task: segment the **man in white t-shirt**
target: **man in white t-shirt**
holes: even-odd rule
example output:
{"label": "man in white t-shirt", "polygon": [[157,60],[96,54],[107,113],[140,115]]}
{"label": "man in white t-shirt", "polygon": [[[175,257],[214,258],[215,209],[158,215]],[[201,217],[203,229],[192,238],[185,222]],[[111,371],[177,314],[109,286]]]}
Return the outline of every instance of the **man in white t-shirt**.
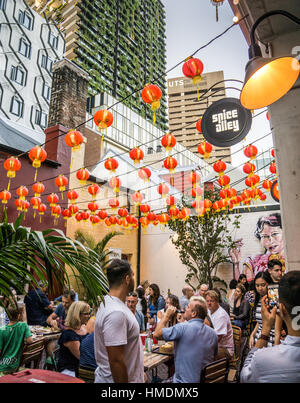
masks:
{"label": "man in white t-shirt", "polygon": [[126,305],[126,296],[134,290],[134,274],[129,263],[119,259],[114,259],[107,269],[107,275],[110,291],[101,304],[96,316],[94,339],[95,356],[98,367],[95,372],[95,383],[144,383],[144,360],[143,349],[139,334],[140,332],[138,323],[134,315]]}
{"label": "man in white t-shirt", "polygon": [[214,291],[208,291],[206,294],[206,300],[210,318],[212,322],[214,330],[215,330],[218,336],[218,355],[216,359],[219,359],[225,357],[231,359],[234,353],[234,345],[232,325],[229,316],[225,310],[219,305],[219,298],[218,294]]}

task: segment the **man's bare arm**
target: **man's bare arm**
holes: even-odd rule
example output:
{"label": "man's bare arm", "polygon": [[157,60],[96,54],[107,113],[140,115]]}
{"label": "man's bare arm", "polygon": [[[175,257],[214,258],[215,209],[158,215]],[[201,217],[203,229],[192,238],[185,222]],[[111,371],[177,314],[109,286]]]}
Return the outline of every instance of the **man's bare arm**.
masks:
{"label": "man's bare arm", "polygon": [[114,380],[115,383],[128,383],[128,376],[127,367],[125,363],[124,354],[124,346],[109,346],[111,347],[106,347],[108,355],[111,370],[112,376]]}

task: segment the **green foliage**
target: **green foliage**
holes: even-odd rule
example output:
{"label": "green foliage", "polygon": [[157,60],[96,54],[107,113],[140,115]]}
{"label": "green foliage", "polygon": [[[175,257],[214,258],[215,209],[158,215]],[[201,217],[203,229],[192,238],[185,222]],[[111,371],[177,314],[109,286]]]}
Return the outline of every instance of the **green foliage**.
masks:
{"label": "green foliage", "polygon": [[[235,216],[232,219],[228,213],[214,213],[210,211],[202,217],[191,215],[188,221],[184,222],[179,220],[169,220],[168,224],[170,229],[176,232],[177,236],[172,236],[172,242],[178,251],[181,261],[187,268],[188,272],[186,278],[186,282],[192,286],[195,279],[197,283],[196,289],[203,283],[207,283],[211,288],[215,282],[220,282],[226,287],[226,283],[216,276],[217,269],[218,265],[229,260],[228,253],[228,249],[234,247],[235,243],[232,237],[232,231],[239,228],[239,224],[240,216]],[[218,195],[214,192],[206,191],[205,198],[209,199],[213,202],[218,199]],[[187,207],[192,208],[192,206],[183,198],[179,207]],[[231,223],[232,230],[228,229]]]}
{"label": "green foliage", "polygon": [[19,216],[15,223],[8,223],[6,213],[4,213],[3,221],[0,225],[0,295],[14,300],[10,286],[20,294],[25,294],[25,284],[37,285],[37,278],[52,290],[55,281],[62,285],[70,283],[69,276],[66,267],[68,267],[75,279],[79,287],[82,286],[86,291],[88,300],[97,305],[99,297],[101,300],[107,292],[108,288],[107,280],[98,259],[98,254],[78,241],[66,237],[62,231],[55,229],[50,229],[42,231],[31,231],[31,228],[21,226],[23,215]]}

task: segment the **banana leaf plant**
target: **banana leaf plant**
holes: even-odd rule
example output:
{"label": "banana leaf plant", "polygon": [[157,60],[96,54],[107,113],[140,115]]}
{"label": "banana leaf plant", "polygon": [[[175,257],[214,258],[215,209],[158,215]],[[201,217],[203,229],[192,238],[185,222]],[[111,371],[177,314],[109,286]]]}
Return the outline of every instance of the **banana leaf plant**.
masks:
{"label": "banana leaf plant", "polygon": [[8,223],[6,212],[4,209],[3,221],[0,225],[0,295],[9,299],[15,301],[13,294],[12,289],[16,290],[18,294],[26,294],[25,287],[26,284],[34,286],[40,281],[51,290],[55,281],[62,285],[66,284],[70,284],[70,276],[74,277],[78,285],[84,288],[88,300],[97,306],[100,300],[102,300],[108,289],[107,279],[102,269],[99,258],[97,253],[85,246],[80,242],[67,237],[63,232],[57,229],[49,229],[42,231],[33,231],[29,228],[21,225],[23,215],[19,216],[15,223]]}

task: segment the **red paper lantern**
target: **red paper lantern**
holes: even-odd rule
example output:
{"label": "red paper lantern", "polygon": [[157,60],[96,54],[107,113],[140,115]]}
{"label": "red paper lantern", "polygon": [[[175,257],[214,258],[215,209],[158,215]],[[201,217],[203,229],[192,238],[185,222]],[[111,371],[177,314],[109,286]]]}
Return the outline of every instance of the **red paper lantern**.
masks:
{"label": "red paper lantern", "polygon": [[107,217],[108,215],[106,211],[104,210],[100,210],[98,213],[98,215],[100,219],[100,220],[104,221]]}
{"label": "red paper lantern", "polygon": [[108,227],[110,227],[112,225],[110,221],[110,217],[107,217],[104,221],[105,225]]}
{"label": "red paper lantern", "polygon": [[105,168],[111,172],[112,173],[114,173],[118,167],[119,163],[118,165],[117,159],[116,161],[114,158],[108,158],[105,162],[104,164]]}
{"label": "red paper lantern", "polygon": [[88,222],[87,221],[90,217],[90,213],[87,211],[82,211],[81,213],[81,217],[84,222]]}
{"label": "red paper lantern", "polygon": [[243,165],[243,172],[249,175],[253,175],[253,171],[254,172],[256,168],[254,164],[249,162],[248,162]]}
{"label": "red paper lantern", "polygon": [[113,114],[109,111],[105,109],[101,110],[99,110],[95,113],[93,118],[96,125],[97,127],[98,125],[99,130],[104,129],[106,129],[112,125],[113,121]]}
{"label": "red paper lantern", "polygon": [[88,187],[88,191],[90,194],[91,196],[92,194],[92,198],[95,199],[98,192],[99,192],[100,188],[97,184],[93,184]]}
{"label": "red paper lantern", "polygon": [[196,128],[199,133],[202,133],[202,129],[201,125],[202,121],[202,118],[201,118],[197,121],[196,126]]}
{"label": "red paper lantern", "polygon": [[247,189],[243,191],[241,195],[243,201],[251,201],[252,195],[251,190]]}
{"label": "red paper lantern", "polygon": [[7,159],[6,159],[4,163],[4,167],[7,171],[7,177],[12,178],[16,177],[15,176],[16,171],[19,171],[21,168],[21,162],[15,157],[11,157]]}
{"label": "red paper lantern", "polygon": [[229,176],[225,175],[221,176],[218,180],[219,185],[226,188],[227,187],[229,186],[231,180]]}
{"label": "red paper lantern", "polygon": [[30,203],[28,201],[24,200],[22,200],[22,210],[23,212],[27,212],[30,206]]}
{"label": "red paper lantern", "polygon": [[169,187],[165,184],[163,183],[159,185],[157,189],[159,194],[160,194],[162,198],[166,196],[169,192]]}
{"label": "red paper lantern", "polygon": [[155,119],[156,121],[155,115],[155,111],[159,109],[160,107],[160,100],[162,96],[162,92],[160,88],[156,85],[152,84],[148,84],[150,85],[146,85],[142,91],[141,96],[144,102],[151,105],[151,110],[154,112],[153,117],[153,124],[155,124]]}
{"label": "red paper lantern", "polygon": [[134,161],[134,164],[140,164],[140,162],[144,157],[144,152],[138,147],[136,147],[132,149],[129,154],[130,158]]}
{"label": "red paper lantern", "polygon": [[57,187],[58,187],[61,192],[65,191],[66,187],[68,184],[68,178],[63,175],[59,175],[55,180],[55,183]]}
{"label": "red paper lantern", "polygon": [[[38,208],[41,203],[41,199],[38,197],[32,197],[30,200],[30,205],[31,203],[32,207],[34,210],[38,210]],[[35,217],[35,212],[34,214],[34,219]]]}
{"label": "red paper lantern", "polygon": [[271,152],[272,157],[275,158],[275,149],[272,149]]}
{"label": "red paper lantern", "polygon": [[166,225],[170,218],[170,217],[167,213],[163,213],[158,216],[159,221],[162,225]]}
{"label": "red paper lantern", "polygon": [[63,209],[61,213],[65,221],[66,220],[67,220],[72,217],[72,214],[70,210],[68,209]]}
{"label": "red paper lantern", "polygon": [[197,173],[193,171],[194,172],[190,172],[190,174],[188,176],[188,181],[193,184],[194,189],[195,188],[198,182],[199,183],[201,179],[201,176]]}
{"label": "red paper lantern", "polygon": [[173,157],[169,157],[171,156],[167,157],[165,161],[164,160],[164,165],[166,169],[168,169],[170,174],[173,173],[177,165],[177,160]]}
{"label": "red paper lantern", "polygon": [[175,206],[171,206],[168,213],[169,213],[169,214],[173,220],[177,217],[179,213],[179,209]]}
{"label": "red paper lantern", "polygon": [[17,195],[18,195],[20,200],[25,200],[25,198],[28,194],[28,191],[27,187],[23,186],[20,186],[16,191]]}
{"label": "red paper lantern", "polygon": [[109,186],[113,189],[113,192],[118,193],[119,191],[119,189],[121,185],[121,181],[118,177],[115,177],[111,178],[109,182]]}
{"label": "red paper lantern", "polygon": [[126,220],[130,227],[135,224],[137,220],[136,219],[133,215],[128,215],[127,217],[126,215]]}
{"label": "red paper lantern", "polygon": [[75,216],[76,221],[79,222],[82,220],[82,213],[77,213]]}
{"label": "red paper lantern", "polygon": [[149,219],[148,221],[147,217],[142,217],[139,219],[139,223],[140,222],[142,227],[145,228],[147,228],[149,224]]}
{"label": "red paper lantern", "polygon": [[212,202],[208,199],[204,199],[204,208],[205,208],[207,212],[209,212],[212,206]]}
{"label": "red paper lantern", "polygon": [[99,217],[94,215],[92,215],[91,217],[90,215],[90,220],[92,224],[92,225],[96,225],[97,224],[101,221]]}
{"label": "red paper lantern", "polygon": [[99,208],[98,204],[95,202],[92,202],[88,203],[88,208],[91,212],[92,215],[95,215],[95,213]]}
{"label": "red paper lantern", "polygon": [[193,188],[192,191],[192,197],[195,198],[201,198],[201,197],[203,193],[203,189],[199,187],[195,188]]}
{"label": "red paper lantern", "polygon": [[154,212],[150,212],[147,216],[148,221],[151,223],[153,223],[156,219],[157,221],[157,216]]}
{"label": "red paper lantern", "polygon": [[121,218],[125,218],[129,214],[127,209],[125,208],[121,208],[118,210],[118,214]]}
{"label": "red paper lantern", "polygon": [[118,220],[116,216],[111,216],[110,215],[109,220],[112,226],[113,224],[113,226],[116,225],[118,222]]}
{"label": "red paper lantern", "polygon": [[20,199],[16,199],[14,203],[15,203],[15,207],[16,206],[18,211],[21,211],[22,209],[22,200]]}
{"label": "red paper lantern", "polygon": [[166,200],[166,204],[169,206],[175,206],[177,202],[177,200],[173,195],[169,195],[171,196],[168,196]]}
{"label": "red paper lantern", "polygon": [[146,182],[149,181],[149,180],[151,176],[151,172],[149,168],[143,167],[144,168],[140,168],[138,172],[138,176],[143,180]]}
{"label": "red paper lantern", "polygon": [[32,162],[32,165],[34,168],[38,168],[42,165],[40,164],[45,161],[47,157],[47,153],[46,152],[43,148],[39,146],[34,146],[29,152],[29,157]]}
{"label": "red paper lantern", "polygon": [[220,211],[220,207],[219,206],[218,201],[217,201],[213,203],[212,208],[216,211],[214,212],[219,212]]}
{"label": "red paper lantern", "polygon": [[253,176],[249,176],[245,181],[246,186],[253,188],[254,187],[258,185],[260,181],[260,177],[257,175],[251,175]]}
{"label": "red paper lantern", "polygon": [[270,191],[271,187],[273,183],[273,182],[269,180],[265,180],[262,185],[262,187],[268,191]]}
{"label": "red paper lantern", "polygon": [[225,162],[220,160],[218,160],[218,161],[214,163],[213,167],[214,171],[218,173],[219,175],[219,177],[224,175],[224,171],[225,171],[227,166]]}
{"label": "red paper lantern", "polygon": [[256,147],[253,145],[249,145],[247,146],[246,146],[244,150],[244,154],[246,157],[251,159],[252,160],[256,159],[256,158],[258,151],[257,147]]}
{"label": "red paper lantern", "polygon": [[202,141],[198,146],[198,153],[202,155],[203,155],[204,159],[208,159],[209,158],[211,153],[213,149],[212,145],[206,141]]}
{"label": "red paper lantern", "polygon": [[171,151],[172,149],[176,144],[176,140],[175,135],[174,137],[171,133],[167,133],[169,134],[166,134],[162,137],[161,142],[162,146],[164,147],[166,151]]}
{"label": "red paper lantern", "polygon": [[61,207],[58,205],[56,205],[51,208],[51,213],[54,217],[59,218],[59,217],[61,213]]}
{"label": "red paper lantern", "polygon": [[183,65],[182,70],[183,74],[187,77],[192,79],[194,85],[195,85],[199,84],[202,79],[201,75],[203,71],[204,67],[202,62],[200,59],[191,57],[192,58],[187,59]]}
{"label": "red paper lantern", "polygon": [[47,207],[45,204],[41,203],[38,207],[38,211],[39,215],[44,215],[45,211],[46,213]]}
{"label": "red paper lantern", "polygon": [[35,197],[39,197],[41,194],[42,193],[44,192],[45,188],[45,186],[40,182],[35,183],[32,187],[33,191],[34,191],[34,195]]}
{"label": "red paper lantern", "polygon": [[267,196],[265,194],[261,194],[260,196],[260,200],[264,202],[266,200]]}
{"label": "red paper lantern", "polygon": [[133,201],[136,205],[140,205],[144,198],[143,194],[141,192],[137,191],[131,195],[131,197]]}
{"label": "red paper lantern", "polygon": [[195,210],[204,208],[204,201],[197,199],[192,203],[192,206]]}
{"label": "red paper lantern", "polygon": [[77,205],[73,204],[69,206],[69,209],[73,217],[75,215],[79,212],[79,207]]}
{"label": "red paper lantern", "polygon": [[81,169],[77,171],[76,176],[79,181],[80,179],[80,184],[83,185],[85,185],[87,180],[89,179],[90,175],[89,171],[85,168],[81,168]]}
{"label": "red paper lantern", "polygon": [[224,199],[222,199],[217,202],[218,204],[218,209],[220,210],[224,210],[222,211],[226,210],[226,209],[228,205],[228,201]]}
{"label": "red paper lantern", "polygon": [[143,215],[147,215],[150,212],[151,208],[148,204],[141,204],[140,206],[140,210]]}
{"label": "red paper lantern", "polygon": [[58,204],[59,199],[58,197],[55,193],[51,193],[48,197],[47,199],[50,204],[50,207],[53,207],[57,202]]}
{"label": "red paper lantern", "polygon": [[65,142],[68,146],[72,148],[73,151],[75,151],[79,150],[81,145],[84,141],[84,137],[83,137],[82,133],[76,130],[71,130],[66,134],[65,138]]}
{"label": "red paper lantern", "polygon": [[274,160],[270,165],[269,167],[269,171],[273,174],[276,174],[277,170],[276,168],[276,164]]}
{"label": "red paper lantern", "polygon": [[112,199],[110,199],[109,202],[109,206],[114,210],[118,208],[119,207],[119,203],[118,199],[114,198]]}
{"label": "red paper lantern", "polygon": [[79,196],[77,192],[75,190],[71,190],[67,192],[67,198],[72,202],[70,203],[74,204],[76,200]]}
{"label": "red paper lantern", "polygon": [[11,193],[9,192],[10,191],[4,190],[0,192],[0,199],[2,200],[2,204],[7,204],[8,200],[12,199],[11,198]]}
{"label": "red paper lantern", "polygon": [[181,211],[180,214],[181,212],[181,217],[183,221],[189,220],[188,219],[191,213],[191,210],[189,208],[185,207],[184,208],[183,207]]}

